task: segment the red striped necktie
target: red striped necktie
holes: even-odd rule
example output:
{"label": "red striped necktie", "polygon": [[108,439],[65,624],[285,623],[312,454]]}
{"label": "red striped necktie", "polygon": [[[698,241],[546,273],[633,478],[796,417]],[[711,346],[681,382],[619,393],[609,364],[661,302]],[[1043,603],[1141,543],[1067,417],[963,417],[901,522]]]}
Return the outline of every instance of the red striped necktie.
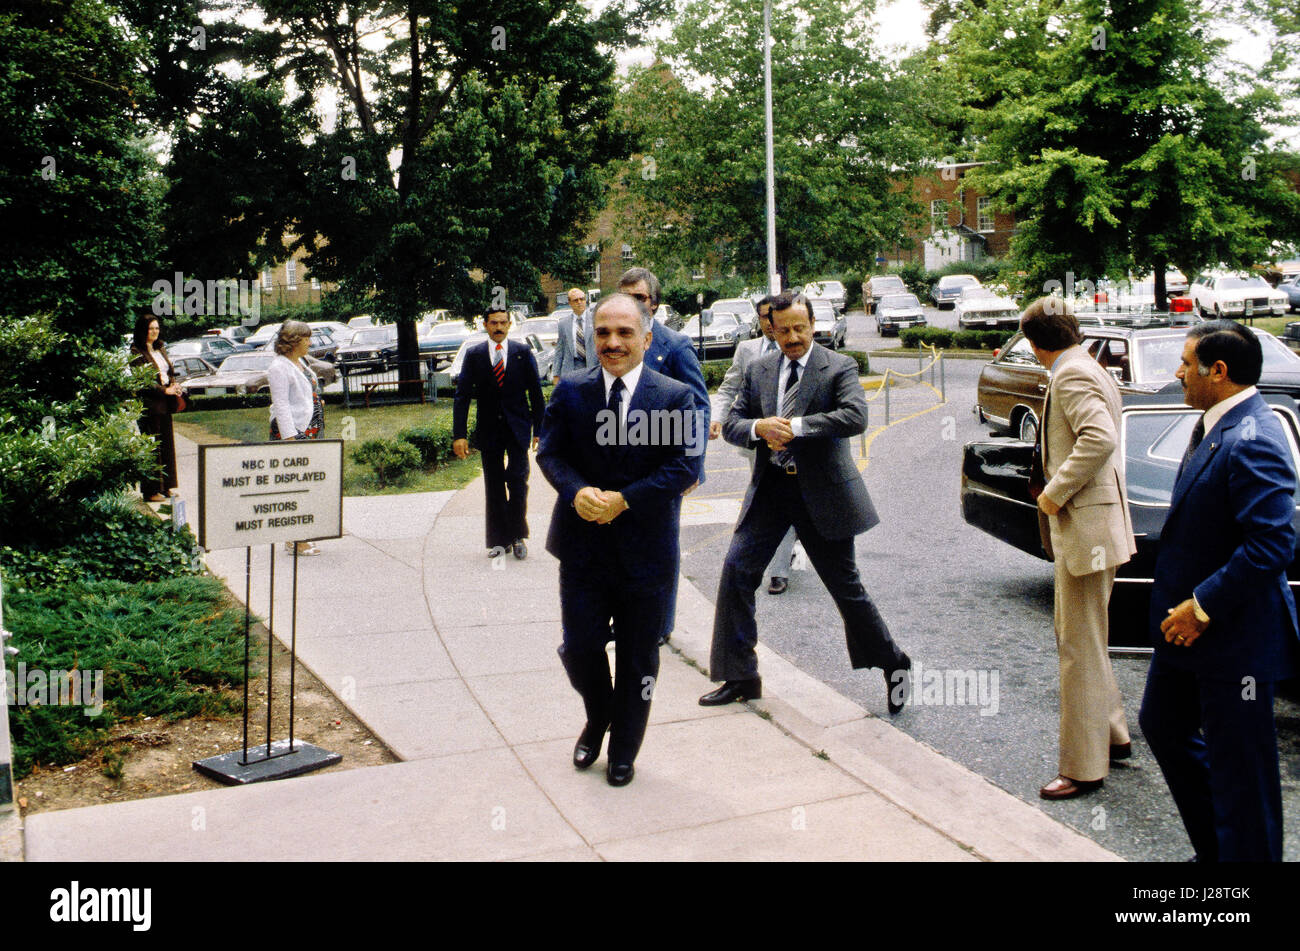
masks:
{"label": "red striped necktie", "polygon": [[498,387],[504,387],[504,357],[502,353],[502,344],[496,344],[494,361],[493,366],[493,371]]}

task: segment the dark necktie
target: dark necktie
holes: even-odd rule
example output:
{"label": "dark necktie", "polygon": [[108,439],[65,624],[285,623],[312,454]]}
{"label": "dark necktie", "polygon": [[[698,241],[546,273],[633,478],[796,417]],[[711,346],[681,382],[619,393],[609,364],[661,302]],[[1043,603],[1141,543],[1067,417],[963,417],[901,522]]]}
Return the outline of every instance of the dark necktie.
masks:
{"label": "dark necktie", "polygon": [[504,358],[502,352],[502,344],[496,344],[493,368],[494,377],[499,388],[504,386]]}
{"label": "dark necktie", "polygon": [[[791,362],[785,391],[781,400],[780,415],[788,420],[792,418],[798,395],[799,383],[799,363]],[[793,455],[789,450],[783,449],[773,453],[772,462],[783,468],[788,468],[795,463]]]}
{"label": "dark necktie", "polygon": [[618,444],[622,445],[623,421],[622,413],[623,397],[625,385],[621,377],[615,379],[611,385],[607,408],[615,414],[615,422],[620,437]]}
{"label": "dark necktie", "polygon": [[1176,479],[1180,478],[1189,461],[1204,438],[1205,434],[1204,414],[1197,421],[1192,432],[1190,440],[1181,462]]}

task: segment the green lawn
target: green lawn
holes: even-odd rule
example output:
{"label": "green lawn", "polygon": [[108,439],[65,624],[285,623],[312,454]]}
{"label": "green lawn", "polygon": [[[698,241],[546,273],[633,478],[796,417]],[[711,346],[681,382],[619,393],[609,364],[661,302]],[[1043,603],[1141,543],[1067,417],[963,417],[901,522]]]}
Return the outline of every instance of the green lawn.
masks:
{"label": "green lawn", "polygon": [[[464,461],[456,460],[428,471],[418,471],[407,476],[401,484],[380,488],[371,467],[356,463],[351,456],[352,448],[367,440],[379,438],[391,439],[407,427],[440,424],[451,427],[452,402],[448,398],[437,405],[404,404],[347,410],[327,404],[324,439],[346,438],[343,494],[356,496],[438,491],[463,487],[481,473],[477,452]],[[267,441],[269,434],[269,411],[267,407],[187,412],[175,418],[176,431],[197,443]]]}

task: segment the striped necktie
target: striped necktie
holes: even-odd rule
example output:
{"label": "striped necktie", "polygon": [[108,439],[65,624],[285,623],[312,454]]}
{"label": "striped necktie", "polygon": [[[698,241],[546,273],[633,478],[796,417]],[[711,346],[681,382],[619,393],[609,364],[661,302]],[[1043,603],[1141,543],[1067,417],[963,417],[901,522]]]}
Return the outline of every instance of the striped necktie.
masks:
{"label": "striped necktie", "polygon": [[502,344],[496,344],[493,366],[493,371],[498,387],[504,387],[504,357],[502,351]]}
{"label": "striped necktie", "polygon": [[[799,363],[791,362],[785,391],[781,401],[780,415],[787,419],[793,418],[799,390]],[[772,462],[785,469],[794,464],[794,457],[789,450],[784,449],[773,453]]]}
{"label": "striped necktie", "polygon": [[585,366],[587,361],[586,342],[583,327],[583,315],[574,313],[575,351],[577,361],[580,365]]}

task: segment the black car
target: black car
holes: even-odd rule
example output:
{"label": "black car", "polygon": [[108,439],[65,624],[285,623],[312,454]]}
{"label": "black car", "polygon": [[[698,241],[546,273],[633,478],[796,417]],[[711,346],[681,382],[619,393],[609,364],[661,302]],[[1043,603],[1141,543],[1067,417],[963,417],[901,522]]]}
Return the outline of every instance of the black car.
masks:
{"label": "black car", "polygon": [[397,358],[398,346],[396,327],[392,325],[359,329],[347,345],[340,346],[336,353],[336,361],[340,372],[346,375],[365,372],[383,371]]}
{"label": "black car", "polygon": [[[1120,438],[1124,456],[1127,497],[1137,549],[1135,556],[1118,570],[1110,604],[1110,650],[1129,651],[1149,649],[1148,610],[1155,559],[1174,484],[1174,480],[1200,411],[1186,405],[1180,390],[1155,394],[1127,393],[1123,395]],[[1033,447],[1030,443],[1000,439],[966,444],[961,475],[961,506],[966,522],[1031,555],[1046,559],[1039,533],[1037,507],[1028,490]],[[1300,420],[1294,400],[1278,394],[1263,394],[1283,425],[1298,471],[1300,467]],[[1300,561],[1293,559],[1287,571],[1293,597],[1300,586]],[[1293,522],[1300,538],[1300,498]]]}

